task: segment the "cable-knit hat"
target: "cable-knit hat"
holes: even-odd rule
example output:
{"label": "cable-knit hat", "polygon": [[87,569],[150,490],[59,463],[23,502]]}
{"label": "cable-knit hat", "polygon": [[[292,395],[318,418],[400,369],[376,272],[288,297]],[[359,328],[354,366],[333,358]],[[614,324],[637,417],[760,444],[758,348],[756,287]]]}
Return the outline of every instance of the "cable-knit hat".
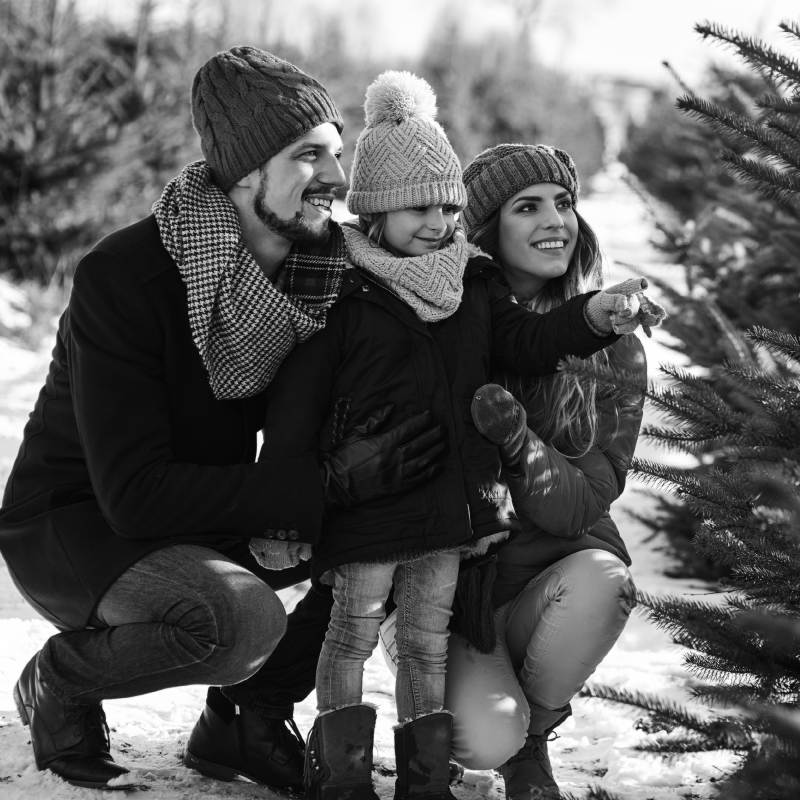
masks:
{"label": "cable-knit hat", "polygon": [[215,181],[223,191],[228,191],[235,182],[263,164],[285,147],[319,125],[330,122],[341,132],[344,125],[339,111],[323,86],[294,66],[265,51],[253,47],[243,46],[216,54],[201,67],[194,79],[191,96],[193,123],[200,137],[202,152],[211,169]]}
{"label": "cable-knit hat", "polygon": [[538,183],[553,183],[564,187],[572,194],[573,202],[577,203],[580,187],[575,164],[569,155],[564,151],[548,145],[499,144],[480,153],[464,170],[464,180],[467,188],[468,204],[461,217],[467,232],[486,221],[504,202],[526,187]]}
{"label": "cable-knit hat", "polygon": [[437,111],[435,94],[427,82],[408,72],[388,71],[381,74],[367,89],[365,107],[366,127],[357,140],[351,175],[350,188],[346,198],[347,208],[353,214],[384,212],[419,206],[450,204],[463,208],[467,201],[460,163],[443,129],[435,119]]}

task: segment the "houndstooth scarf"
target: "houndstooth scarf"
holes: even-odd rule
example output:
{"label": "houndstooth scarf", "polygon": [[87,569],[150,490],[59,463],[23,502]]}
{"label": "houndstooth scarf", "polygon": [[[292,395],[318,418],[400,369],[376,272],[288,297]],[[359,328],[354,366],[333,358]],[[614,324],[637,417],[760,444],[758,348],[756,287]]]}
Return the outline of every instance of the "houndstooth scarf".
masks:
{"label": "houndstooth scarf", "polygon": [[210,170],[205,161],[197,161],[185,167],[181,174],[168,183],[153,210],[165,248],[176,263],[188,292],[189,319],[192,335],[206,369],[216,400],[250,397],[266,388],[293,347],[324,327],[327,311],[337,297],[346,263],[346,250],[340,227],[330,222],[331,237],[325,245],[294,245],[284,265],[284,292],[278,291],[266,277],[244,245],[236,210],[225,194],[210,180]]}
{"label": "houndstooth scarf", "polygon": [[472,253],[472,248],[461,235],[451,244],[435,252],[419,256],[397,257],[372,242],[359,230],[346,224],[343,229],[348,255],[352,263],[368,272],[410,306],[423,322],[433,322],[447,318],[456,311],[461,301],[463,290],[463,277],[467,261]]}

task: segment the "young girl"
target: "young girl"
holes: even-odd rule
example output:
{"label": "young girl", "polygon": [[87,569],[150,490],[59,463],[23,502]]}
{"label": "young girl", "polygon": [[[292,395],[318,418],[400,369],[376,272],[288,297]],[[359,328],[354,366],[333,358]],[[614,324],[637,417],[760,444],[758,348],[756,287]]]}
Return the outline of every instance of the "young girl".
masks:
{"label": "young girl", "polygon": [[[419,489],[331,512],[319,543],[314,544],[312,575],[333,587],[334,609],[317,670],[317,716],[306,750],[306,782],[310,798],[376,800],[370,773],[375,710],[362,702],[363,665],[375,647],[392,585],[398,609],[396,698],[399,723],[395,733],[397,772],[396,800],[421,795],[434,799],[451,797],[448,786],[452,716],[443,709],[447,630],[462,551],[479,552],[517,527],[497,448],[479,434],[470,417],[470,403],[477,388],[486,383],[491,363],[527,376],[551,374],[565,354],[586,357],[617,340],[612,333],[612,312],[634,317],[635,296],[599,294],[578,296],[545,315],[532,314],[509,299],[508,291],[479,273],[493,264],[456,231],[456,216],[467,202],[459,162],[435,116],[435,96],[427,83],[407,73],[387,72],[367,89],[366,126],[357,143],[347,204],[359,221],[343,228],[353,269],[348,271],[339,300],[329,313],[325,329],[291,353],[272,386],[264,437],[264,452],[290,458],[320,453],[331,459],[352,434],[364,435],[429,409],[446,430],[449,450],[440,473]],[[641,286],[625,287],[631,295]]]}

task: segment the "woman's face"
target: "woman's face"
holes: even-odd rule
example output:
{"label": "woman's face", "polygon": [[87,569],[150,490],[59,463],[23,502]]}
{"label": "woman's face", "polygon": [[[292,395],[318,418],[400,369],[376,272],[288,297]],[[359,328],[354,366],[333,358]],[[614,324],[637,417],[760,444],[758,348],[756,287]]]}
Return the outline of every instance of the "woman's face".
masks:
{"label": "woman's face", "polygon": [[423,207],[416,207],[387,212],[383,236],[383,243],[394,255],[402,257],[423,255],[438,250],[451,236],[455,227],[458,210],[457,206],[440,204]]}
{"label": "woman's face", "polygon": [[538,293],[550,279],[565,275],[577,244],[578,222],[571,195],[564,187],[551,183],[538,183],[527,187],[513,196],[501,206],[499,221],[499,256],[505,276],[515,294],[528,298]]}

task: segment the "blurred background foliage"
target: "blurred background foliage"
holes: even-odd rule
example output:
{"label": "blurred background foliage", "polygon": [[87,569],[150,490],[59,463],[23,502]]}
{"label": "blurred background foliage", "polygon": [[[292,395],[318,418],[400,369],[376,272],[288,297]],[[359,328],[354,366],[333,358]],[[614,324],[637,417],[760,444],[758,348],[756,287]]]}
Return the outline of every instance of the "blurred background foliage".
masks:
{"label": "blurred background foliage", "polygon": [[521,23],[515,36],[496,34],[479,43],[464,36],[455,10],[444,16],[418,59],[403,63],[368,60],[347,44],[342,23],[329,16],[311,19],[310,46],[302,50],[269,36],[266,24],[247,28],[232,15],[212,19],[189,11],[184,20],[156,26],[151,22],[159,0],[139,0],[133,25],[80,15],[74,0],[0,0],[0,275],[45,286],[64,286],[82,253],[104,234],[145,216],[166,182],[187,163],[201,157],[189,110],[189,89],[196,69],[215,52],[242,43],[263,47],[300,66],[327,86],[346,118],[344,168],[348,172],[355,142],[363,124],[364,89],[383,68],[408,69],[430,80],[438,95],[441,120],[464,164],[484,148],[502,141],[548,142],[573,153],[584,181],[601,168],[604,149],[603,128],[590,103],[590,89],[574,84],[567,75],[537,65],[529,46],[530,13],[542,0],[518,0]]}

